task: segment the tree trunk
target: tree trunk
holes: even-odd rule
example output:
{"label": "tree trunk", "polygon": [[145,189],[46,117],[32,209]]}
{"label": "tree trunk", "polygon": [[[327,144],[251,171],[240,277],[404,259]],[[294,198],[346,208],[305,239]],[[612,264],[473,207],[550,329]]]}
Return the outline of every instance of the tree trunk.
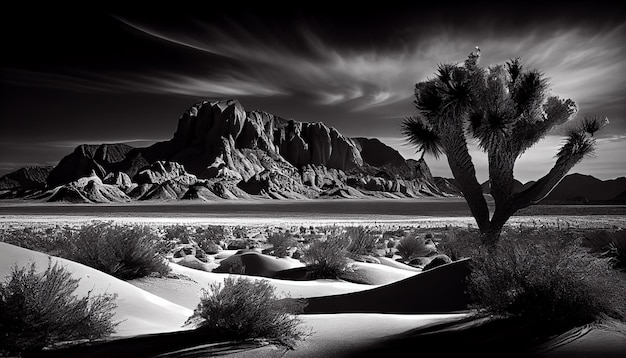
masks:
{"label": "tree trunk", "polygon": [[491,249],[495,247],[499,240],[501,235],[502,229],[506,221],[505,222],[491,223],[490,222],[489,227],[485,232],[481,231],[481,238],[482,244]]}
{"label": "tree trunk", "polygon": [[466,142],[461,131],[460,138],[447,139],[445,144],[446,154],[450,168],[461,190],[473,216],[474,217],[481,232],[484,232],[489,227],[489,210],[480,185],[477,180],[474,166],[468,151]]}
{"label": "tree trunk", "polygon": [[508,206],[512,200],[514,187],[514,177],[513,172],[516,155],[504,148],[498,148],[500,150],[490,151],[488,155],[489,174],[490,184],[490,192],[494,200],[496,208]]}
{"label": "tree trunk", "polygon": [[482,238],[482,243],[487,246],[492,247],[496,245],[500,238],[501,233],[504,226],[510,218],[515,212],[512,201],[510,201],[503,206],[496,207],[495,211],[490,221],[489,226],[487,230],[483,232],[481,230]]}

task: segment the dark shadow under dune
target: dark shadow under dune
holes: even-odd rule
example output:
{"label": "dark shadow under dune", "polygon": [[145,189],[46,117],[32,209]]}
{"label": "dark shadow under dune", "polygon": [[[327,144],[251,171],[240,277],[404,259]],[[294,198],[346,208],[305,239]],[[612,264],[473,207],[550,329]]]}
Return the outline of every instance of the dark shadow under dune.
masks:
{"label": "dark shadow under dune", "polygon": [[459,260],[393,283],[364,291],[338,295],[307,298],[308,304],[304,310],[304,314],[353,313],[393,313],[406,314],[429,313],[448,313],[467,309],[469,302],[466,279],[470,272],[470,259]]}
{"label": "dark shadow under dune", "polygon": [[360,357],[403,356],[403,352],[412,351],[419,347],[419,352],[423,354],[434,354],[445,357],[466,356],[497,357],[532,357],[536,355],[535,347],[544,341],[537,339],[537,333],[535,328],[526,326],[514,319],[495,318],[487,317],[483,318],[469,317],[464,320],[431,325],[390,337],[383,338],[369,345],[360,347],[344,357]]}
{"label": "dark shadow under dune", "polygon": [[229,354],[235,354],[240,351],[255,349],[267,345],[259,341],[251,340],[235,340],[231,337],[212,333],[202,329],[128,337],[83,343],[61,348],[52,349],[34,353],[26,353],[22,357],[65,358],[81,358],[85,357],[94,358],[129,357],[137,358],[168,357],[206,357]]}

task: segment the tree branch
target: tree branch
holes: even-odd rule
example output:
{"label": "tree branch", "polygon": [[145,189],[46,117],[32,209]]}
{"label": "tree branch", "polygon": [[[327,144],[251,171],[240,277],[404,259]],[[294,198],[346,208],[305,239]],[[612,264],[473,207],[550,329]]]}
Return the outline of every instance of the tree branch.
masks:
{"label": "tree branch", "polygon": [[569,171],[573,167],[584,158],[584,154],[577,154],[570,156],[560,156],[553,167],[550,172],[540,179],[529,188],[521,192],[514,195],[514,210],[516,211],[531,205],[536,204],[546,197],[563,178]]}

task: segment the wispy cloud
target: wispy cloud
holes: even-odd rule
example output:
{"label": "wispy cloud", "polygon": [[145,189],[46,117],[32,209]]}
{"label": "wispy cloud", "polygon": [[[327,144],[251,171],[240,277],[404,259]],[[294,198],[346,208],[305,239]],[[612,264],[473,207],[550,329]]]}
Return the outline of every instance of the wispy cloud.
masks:
{"label": "wispy cloud", "polygon": [[277,96],[306,98],[312,105],[333,106],[341,105],[342,110],[357,112],[375,110],[377,116],[406,117],[406,103],[410,103],[414,85],[432,75],[439,63],[461,61],[479,44],[483,54],[481,61],[485,65],[502,63],[520,55],[527,67],[539,69],[549,75],[553,93],[575,100],[583,112],[603,114],[608,108],[619,107],[623,112],[626,99],[626,47],[623,41],[626,35],[626,25],[594,31],[581,27],[549,27],[539,25],[530,31],[500,32],[489,24],[479,31],[461,31],[443,26],[431,29],[425,34],[409,27],[402,35],[401,46],[387,46],[375,43],[368,47],[341,46],[330,41],[306,22],[298,23],[287,36],[278,36],[268,23],[248,27],[243,23],[230,22],[221,26],[190,20],[184,28],[164,27],[157,24],[119,17],[122,23],[166,43],[190,49],[191,66],[156,66],[132,73],[109,71],[105,73],[72,72],[61,74],[7,70],[3,72],[3,80],[16,84],[58,87],[80,91],[156,93],[206,97]]}
{"label": "wispy cloud", "polygon": [[[13,71],[3,72],[3,81],[26,85],[40,85],[84,91],[117,92],[123,91],[213,97],[304,95],[320,105],[344,105],[348,110],[359,111],[410,101],[415,83],[425,79],[432,74],[439,62],[461,62],[477,44],[483,49],[483,64],[497,64],[520,55],[528,67],[544,71],[550,78],[553,92],[581,103],[583,111],[598,111],[608,104],[618,105],[626,100],[626,77],[620,75],[626,72],[626,48],[623,42],[626,25],[598,32],[592,32],[579,28],[546,29],[539,26],[531,32],[499,34],[495,29],[478,33],[453,31],[443,27],[424,35],[408,31],[403,46],[391,47],[374,45],[365,49],[341,47],[327,41],[304,22],[296,26],[286,42],[261,25],[251,30],[243,24],[232,22],[226,27],[191,21],[185,29],[171,28],[119,18],[126,25],[161,40],[196,51],[200,59],[194,63],[194,68],[153,68],[137,73],[81,73],[59,74]],[[216,56],[236,64],[225,69],[208,60],[203,67],[202,56]]]}
{"label": "wispy cloud", "polygon": [[302,92],[323,105],[350,104],[350,109],[362,111],[375,107],[405,101],[411,97],[414,84],[432,74],[438,62],[461,62],[479,41],[483,51],[485,64],[500,63],[520,55],[528,66],[542,70],[550,77],[553,91],[561,96],[571,98],[592,110],[605,103],[624,101],[626,78],[620,74],[626,72],[626,56],[623,40],[626,30],[624,25],[604,32],[591,33],[578,28],[549,30],[539,27],[531,33],[501,35],[494,31],[477,37],[474,33],[461,34],[448,32],[444,29],[425,38],[416,34],[413,42],[395,50],[375,48],[358,50],[333,46],[304,24],[295,29],[293,35],[300,40],[300,46],[296,48],[256,28],[254,33],[240,24],[232,23],[229,28],[213,27],[209,24],[200,23],[184,32],[162,29],[121,19],[126,24],[157,38],[209,54],[222,56],[237,62],[244,67],[237,74],[224,77],[210,76],[193,78],[177,74],[153,74],[143,79],[145,91],[156,85],[160,91],[194,95],[209,93],[216,95],[287,95]]}

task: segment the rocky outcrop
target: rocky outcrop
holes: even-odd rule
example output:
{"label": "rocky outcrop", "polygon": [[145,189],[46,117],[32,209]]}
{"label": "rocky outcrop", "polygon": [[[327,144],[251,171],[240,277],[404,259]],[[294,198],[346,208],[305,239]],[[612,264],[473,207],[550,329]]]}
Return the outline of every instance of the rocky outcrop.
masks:
{"label": "rocky outcrop", "polygon": [[451,179],[439,177],[434,177],[435,185],[437,186],[441,193],[447,196],[453,196],[458,197],[463,196],[462,192],[459,190],[455,184],[456,183],[454,179]]}
{"label": "rocky outcrop", "polygon": [[45,187],[47,178],[53,167],[51,166],[28,166],[0,177],[0,190],[25,189],[40,189]]}
{"label": "rocky outcrop", "polygon": [[47,178],[47,183],[48,187],[53,187],[64,184],[89,176],[93,173],[100,178],[103,179],[108,173],[116,171],[124,171],[124,166],[132,156],[133,147],[123,144],[104,144],[100,145],[81,145],[76,148],[73,153],[63,158],[52,170]]}
{"label": "rocky outcrop", "polygon": [[92,172],[90,176],[81,178],[77,180],[54,188],[32,197],[34,199],[43,200],[49,202],[93,203],[114,203],[127,202],[131,200],[126,194],[115,185],[103,184],[102,180]]}
{"label": "rocky outcrop", "polygon": [[138,186],[132,181],[128,174],[121,172],[113,172],[108,174],[103,180],[104,184],[114,185],[126,193],[128,193]]}
{"label": "rocky outcrop", "polygon": [[196,176],[188,173],[181,164],[174,162],[169,162],[157,161],[147,168],[136,174],[133,179],[137,186],[130,192],[130,196],[139,200],[175,200],[182,199],[190,188],[199,182]]}
{"label": "rocky outcrop", "polygon": [[172,139],[144,148],[135,148],[122,144],[82,145],[60,161],[47,177],[47,189],[64,188],[59,195],[77,201],[92,201],[101,197],[109,201],[116,201],[103,194],[98,196],[93,190],[89,196],[72,184],[86,177],[102,179],[99,186],[111,187],[135,200],[209,200],[247,198],[299,199],[325,197],[357,197],[370,196],[396,198],[441,195],[424,161],[407,161],[396,151],[376,139],[349,138],[320,122],[306,123],[289,120],[261,111],[246,112],[237,100],[196,103],[181,116]]}

